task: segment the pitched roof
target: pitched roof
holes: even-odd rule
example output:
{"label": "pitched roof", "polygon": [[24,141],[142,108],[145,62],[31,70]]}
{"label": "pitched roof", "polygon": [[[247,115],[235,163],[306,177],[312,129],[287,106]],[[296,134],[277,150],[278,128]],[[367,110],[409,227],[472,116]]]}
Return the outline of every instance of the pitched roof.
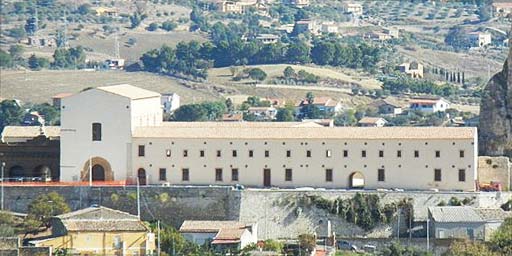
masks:
{"label": "pitched roof", "polygon": [[47,137],[56,138],[60,137],[60,126],[5,126],[2,134],[2,138],[34,138],[39,136],[43,134]]}
{"label": "pitched roof", "polygon": [[225,229],[243,229],[248,225],[235,221],[207,221],[189,220],[185,220],[182,224],[179,230],[180,232],[191,233],[216,233],[220,231],[218,230]]}
{"label": "pitched roof", "polygon": [[394,101],[389,99],[380,99],[382,100],[378,100],[371,103],[369,105],[376,107],[380,107],[384,105],[388,105],[392,106],[396,108],[400,108],[401,106],[401,105]]}
{"label": "pitched roof", "polygon": [[53,217],[53,218],[61,221],[67,231],[89,231],[93,232],[98,231],[98,232],[109,231],[149,231],[148,227],[145,226],[142,221],[139,220],[137,216],[124,212],[104,207],[91,207]]}
{"label": "pitched roof", "polygon": [[160,97],[160,94],[152,91],[147,90],[127,84],[121,84],[119,85],[97,87],[96,89],[100,90],[121,96],[129,98],[134,100],[139,99],[149,98],[156,97]]}
{"label": "pitched roof", "polygon": [[306,138],[315,139],[365,139],[369,140],[376,139],[384,140],[397,139],[473,139],[476,133],[476,128],[472,127],[325,127],[319,126],[309,127],[301,127],[300,123],[287,123],[274,122],[263,124],[258,124],[258,122],[219,122],[215,123],[203,122],[195,122],[187,126],[179,123],[167,122],[165,125],[149,127],[139,127],[135,129],[133,137],[138,138],[177,138],[200,139],[302,139]]}
{"label": "pitched roof", "polygon": [[440,207],[429,207],[429,211],[434,221],[439,222],[481,222],[502,221],[508,217],[512,217],[512,215],[500,208],[476,208],[468,206],[442,206]]}
{"label": "pitched roof", "polygon": [[[334,107],[335,106],[338,104],[338,101],[336,101],[329,97],[315,97],[313,100],[313,105],[318,105]],[[306,99],[304,99],[302,100],[296,104],[297,106],[308,105],[309,103],[310,102]]]}
{"label": "pitched roof", "polygon": [[54,99],[60,99],[73,95],[72,93],[60,93],[55,95],[51,98]]}
{"label": "pitched roof", "polygon": [[378,117],[364,117],[360,119],[358,123],[363,124],[374,124],[380,121],[384,121],[386,124],[387,122],[384,118]]}

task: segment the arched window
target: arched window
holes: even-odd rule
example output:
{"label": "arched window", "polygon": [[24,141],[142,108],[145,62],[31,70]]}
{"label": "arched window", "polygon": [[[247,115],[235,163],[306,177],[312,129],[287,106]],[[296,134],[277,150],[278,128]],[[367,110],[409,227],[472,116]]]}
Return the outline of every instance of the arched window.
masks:
{"label": "arched window", "polygon": [[146,173],[145,169],[141,168],[139,169],[138,170],[137,175],[139,182],[140,185],[146,185],[147,182],[146,177]]}
{"label": "arched window", "polygon": [[97,165],[93,165],[92,170],[92,181],[105,181],[105,170],[103,166],[102,165],[96,164]]}
{"label": "arched window", "polygon": [[95,141],[101,141],[102,139],[102,124],[100,123],[92,123],[92,140]]}

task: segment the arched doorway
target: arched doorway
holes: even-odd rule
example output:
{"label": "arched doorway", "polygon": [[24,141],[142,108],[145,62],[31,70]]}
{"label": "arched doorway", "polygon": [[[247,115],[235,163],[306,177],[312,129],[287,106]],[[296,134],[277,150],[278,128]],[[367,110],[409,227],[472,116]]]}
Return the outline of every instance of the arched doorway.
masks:
{"label": "arched doorway", "polygon": [[93,164],[92,171],[92,181],[105,181],[105,169],[102,165],[98,164],[94,165]]}
{"label": "arched doorway", "polygon": [[146,173],[145,169],[141,168],[139,168],[137,172],[137,175],[139,182],[140,185],[146,185],[147,181],[146,180]]}
{"label": "arched doorway", "polygon": [[9,174],[8,176],[12,178],[16,178],[25,177],[25,171],[23,167],[18,165],[14,165],[16,166],[12,166],[9,170]]}
{"label": "arched doorway", "polygon": [[349,177],[349,187],[353,189],[363,189],[365,185],[365,179],[364,175],[360,172],[353,172]]}
{"label": "arched doorway", "polygon": [[51,170],[48,166],[44,165],[40,165],[36,167],[35,167],[33,171],[32,172],[32,177],[40,177],[44,179],[51,177]]}

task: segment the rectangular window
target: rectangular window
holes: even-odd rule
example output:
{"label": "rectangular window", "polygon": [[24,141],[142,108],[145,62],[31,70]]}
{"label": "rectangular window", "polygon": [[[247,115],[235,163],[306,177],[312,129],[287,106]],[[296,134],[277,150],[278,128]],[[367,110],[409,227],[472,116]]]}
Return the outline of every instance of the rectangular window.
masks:
{"label": "rectangular window", "polygon": [[287,150],[286,153],[286,157],[291,157],[291,150]]}
{"label": "rectangular window", "polygon": [[166,178],[166,168],[160,168],[159,171],[159,179],[160,181],[164,181],[168,180]]}
{"label": "rectangular window", "polygon": [[459,153],[460,158],[464,158],[465,156],[465,151],[464,150],[460,150]]}
{"label": "rectangular window", "polygon": [[232,155],[233,157],[237,157],[237,151],[236,150],[232,150]]}
{"label": "rectangular window", "polygon": [[200,150],[200,157],[205,157],[205,151],[204,150]]}
{"label": "rectangular window", "polygon": [[183,150],[183,157],[188,157],[188,150]]}
{"label": "rectangular window", "polygon": [[102,127],[101,123],[92,123],[92,140],[95,141],[101,141],[102,139]]}
{"label": "rectangular window", "polygon": [[466,180],[466,170],[464,169],[459,169],[458,174],[459,183],[460,182],[465,182]]}
{"label": "rectangular window", "polygon": [[378,169],[378,181],[380,182],[384,182],[385,180],[385,170],[383,169]]}
{"label": "rectangular window", "polygon": [[419,158],[419,151],[417,150],[414,151],[414,156],[415,158]]}
{"label": "rectangular window", "polygon": [[326,157],[329,158],[333,155],[332,154],[331,150],[326,150]]}
{"label": "rectangular window", "polygon": [[145,146],[143,145],[139,145],[138,148],[138,156],[142,157],[145,156]]}
{"label": "rectangular window", "polygon": [[217,181],[221,181],[223,180],[222,169],[220,168],[216,168],[215,171],[215,180]]}
{"label": "rectangular window", "polygon": [[254,150],[249,150],[249,157],[252,158],[254,154],[253,151]]}
{"label": "rectangular window", "polygon": [[166,155],[167,157],[171,157],[171,150],[169,149],[166,150]]}
{"label": "rectangular window", "polygon": [[348,150],[343,150],[343,157],[348,157]]}
{"label": "rectangular window", "polygon": [[440,151],[435,151],[435,156],[436,158],[440,158]]}
{"label": "rectangular window", "polygon": [[292,181],[292,169],[285,169],[285,181]]}
{"label": "rectangular window", "polygon": [[397,157],[400,158],[402,157],[402,152],[403,151],[399,150],[397,152]]}
{"label": "rectangular window", "polygon": [[384,151],[382,150],[379,151],[379,156],[380,158],[384,157]]}
{"label": "rectangular window", "polygon": [[217,150],[216,152],[216,156],[219,157],[221,157],[221,150]]}
{"label": "rectangular window", "polygon": [[366,156],[366,150],[362,150],[361,155],[364,159]]}
{"label": "rectangular window", "polygon": [[333,180],[333,170],[331,169],[326,169],[325,172],[325,178],[326,182],[332,182]]}
{"label": "rectangular window", "polygon": [[306,152],[306,156],[309,157],[311,157],[311,150],[307,150]]}
{"label": "rectangular window", "polygon": [[269,157],[269,150],[265,150],[264,155],[265,153],[265,157]]}
{"label": "rectangular window", "polygon": [[182,181],[189,181],[189,170],[188,168],[184,168],[183,170],[182,168]]}
{"label": "rectangular window", "polygon": [[238,181],[239,179],[239,173],[237,168],[233,168],[231,171],[232,181]]}
{"label": "rectangular window", "polygon": [[441,173],[441,169],[435,169],[434,172],[434,181],[441,181],[442,178]]}

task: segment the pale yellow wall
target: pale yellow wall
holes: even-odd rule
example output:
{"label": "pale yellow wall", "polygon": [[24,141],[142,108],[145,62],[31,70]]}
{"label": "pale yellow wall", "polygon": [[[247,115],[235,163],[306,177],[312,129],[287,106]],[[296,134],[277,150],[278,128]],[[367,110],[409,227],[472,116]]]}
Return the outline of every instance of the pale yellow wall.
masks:
{"label": "pale yellow wall", "polygon": [[[178,184],[218,185],[239,184],[263,187],[263,168],[271,169],[273,187],[299,187],[306,186],[332,188],[349,188],[349,176],[354,172],[359,171],[365,176],[366,188],[372,189],[385,188],[457,190],[471,191],[475,190],[477,145],[476,138],[461,140],[434,140],[430,139],[388,140],[320,140],[316,139],[248,140],[241,139],[235,140],[209,139],[133,138],[132,165],[134,169],[144,168],[151,184],[165,183]],[[167,168],[167,181],[158,181],[159,168]],[[223,182],[215,181],[215,168],[223,168]],[[434,182],[434,171],[437,167],[442,170],[442,182]],[[377,175],[379,167],[385,169],[385,182],[377,182]],[[239,168],[239,181],[231,181],[231,168]],[[333,169],[333,182],[325,182],[325,171],[329,168]],[[458,182],[458,169],[466,169],[466,182]],[[181,168],[189,168],[190,181],[183,182]],[[137,156],[137,145],[145,145],[146,154],[143,158]],[[293,181],[285,181],[285,168],[292,168]],[[361,152],[364,148],[367,152],[367,158],[361,158]],[[312,158],[306,158],[306,150],[312,150]],[[414,150],[420,150],[420,158],[414,158]],[[441,150],[441,158],[435,158],[435,150]],[[465,150],[465,158],[459,158],[459,150]],[[205,150],[206,154],[204,158],[199,157],[199,150]],[[254,158],[249,158],[247,152],[254,149]],[[343,149],[349,150],[349,157],[343,157]],[[171,149],[172,157],[166,157],[166,149]],[[232,157],[232,149],[237,149],[238,157]],[[222,157],[216,157],[216,150],[222,150]],[[264,150],[270,150],[270,157],[264,157]],[[292,150],[292,157],[286,157],[286,150]],[[332,157],[326,158],[326,150],[331,150]],[[397,158],[397,150],[402,150],[402,158]],[[384,150],[384,158],[379,157],[379,150]],[[183,157],[184,149],[188,150],[188,157]]]}
{"label": "pale yellow wall", "polygon": [[[122,250],[113,249],[115,236],[119,236],[125,244],[125,252],[131,255],[145,255],[156,249],[155,248],[155,241],[146,241],[148,233],[144,232],[125,233],[115,232],[74,232],[64,236],[55,238],[37,243],[36,246],[41,247],[47,246],[51,247],[55,250],[61,248],[73,249],[82,253],[86,253],[87,252],[102,255],[106,254],[111,255],[122,252]],[[149,246],[145,247],[147,243]]]}

